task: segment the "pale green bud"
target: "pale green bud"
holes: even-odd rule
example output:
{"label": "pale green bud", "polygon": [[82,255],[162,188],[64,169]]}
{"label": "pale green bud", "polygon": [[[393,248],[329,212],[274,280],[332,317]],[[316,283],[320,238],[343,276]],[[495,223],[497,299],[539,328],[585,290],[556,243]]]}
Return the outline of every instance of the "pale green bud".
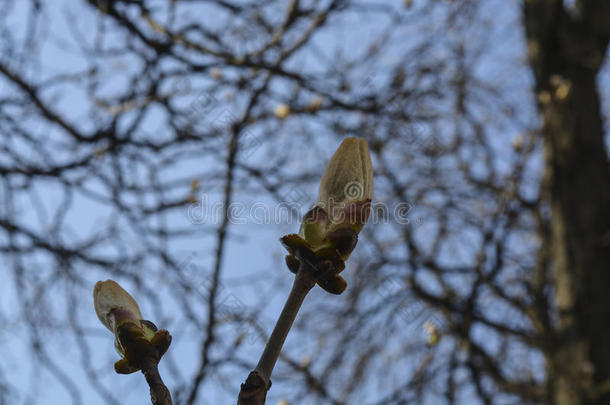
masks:
{"label": "pale green bud", "polygon": [[373,192],[373,171],[369,148],[366,140],[349,136],[341,144],[327,165],[320,182],[318,199],[316,205],[322,208],[329,213],[334,213],[334,206],[371,200]]}
{"label": "pale green bud", "polygon": [[94,291],[94,304],[96,313],[99,319],[111,332],[115,333],[117,327],[122,323],[126,321],[131,321],[135,322],[141,320],[142,316],[138,304],[129,293],[122,288],[119,284],[112,280],[99,281],[95,284]]}
{"label": "pale green bud", "polygon": [[347,228],[352,229],[357,235],[368,219],[373,189],[373,171],[370,153],[367,143],[364,139],[349,137],[343,141],[327,165],[320,183],[318,199],[314,208],[306,214],[299,233],[314,249],[326,245],[328,235],[338,229]]}
{"label": "pale green bud", "polygon": [[167,330],[160,330],[151,322],[143,319],[138,304],[129,293],[113,280],[97,281],[94,287],[94,305],[96,313],[99,319],[115,336],[115,347],[123,358],[115,363],[115,369],[117,373],[128,374],[139,370],[143,355],[151,355],[158,359],[165,353],[171,342],[171,337]]}
{"label": "pale green bud", "polygon": [[369,148],[365,139],[350,137],[344,140],[336,151],[327,165],[320,182],[318,199],[314,207],[304,215],[299,234],[293,234],[282,237],[281,242],[290,254],[286,256],[286,264],[292,272],[297,273],[304,263],[310,268],[314,269],[317,283],[325,290],[334,294],[341,294],[348,284],[339,274],[345,267],[345,262],[355,247],[358,240],[358,234],[368,220],[373,190],[373,171]]}

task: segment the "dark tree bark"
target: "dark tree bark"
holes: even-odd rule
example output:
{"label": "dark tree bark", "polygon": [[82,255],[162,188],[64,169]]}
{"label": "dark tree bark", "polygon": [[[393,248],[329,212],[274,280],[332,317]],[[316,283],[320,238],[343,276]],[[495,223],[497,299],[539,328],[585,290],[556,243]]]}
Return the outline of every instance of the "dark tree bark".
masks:
{"label": "dark tree bark", "polygon": [[543,120],[543,133],[545,137],[545,156],[548,175],[548,197],[550,202],[552,219],[552,259],[555,277],[555,294],[557,313],[557,322],[548,362],[549,402],[560,404],[610,404],[610,295],[607,290],[610,284],[610,179],[607,154],[604,143],[604,131],[596,79],[607,52],[609,33],[610,8],[607,1],[580,1],[573,10],[566,10],[561,0],[524,1],[524,16],[531,64],[534,72],[539,105]]}

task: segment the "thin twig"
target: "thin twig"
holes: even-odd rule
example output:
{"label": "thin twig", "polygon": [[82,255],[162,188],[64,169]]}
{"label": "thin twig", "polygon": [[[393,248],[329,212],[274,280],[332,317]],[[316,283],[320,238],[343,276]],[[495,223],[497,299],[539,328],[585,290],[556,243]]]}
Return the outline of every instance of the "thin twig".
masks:
{"label": "thin twig", "polygon": [[158,359],[156,360],[152,357],[148,357],[142,360],[141,369],[150,388],[150,393],[152,405],[172,405],[172,401],[170,392],[162,380],[158,370]]}
{"label": "thin twig", "polygon": [[300,268],[296,275],[292,288],[276,324],[256,367],[249,375],[245,382],[242,384],[238,400],[238,405],[265,405],[266,394],[271,385],[271,375],[280,353],[283,345],[299,310],[306,296],[315,284],[315,280],[313,276],[313,271],[309,266],[301,264]]}

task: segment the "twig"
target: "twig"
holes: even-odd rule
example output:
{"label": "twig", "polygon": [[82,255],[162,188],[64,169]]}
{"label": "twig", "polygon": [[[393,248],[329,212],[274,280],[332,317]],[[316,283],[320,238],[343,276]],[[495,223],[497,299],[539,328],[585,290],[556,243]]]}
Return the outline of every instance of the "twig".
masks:
{"label": "twig", "polygon": [[151,401],[153,405],[172,405],[172,401],[170,392],[162,380],[158,370],[158,359],[151,357],[147,357],[141,361],[141,370],[150,388]]}
{"label": "twig", "polygon": [[270,337],[266,345],[263,353],[256,367],[248,376],[246,380],[241,386],[238,401],[238,405],[265,405],[266,394],[271,385],[270,377],[283,345],[299,310],[306,296],[315,284],[315,279],[313,276],[313,268],[302,263],[296,275],[291,291]]}

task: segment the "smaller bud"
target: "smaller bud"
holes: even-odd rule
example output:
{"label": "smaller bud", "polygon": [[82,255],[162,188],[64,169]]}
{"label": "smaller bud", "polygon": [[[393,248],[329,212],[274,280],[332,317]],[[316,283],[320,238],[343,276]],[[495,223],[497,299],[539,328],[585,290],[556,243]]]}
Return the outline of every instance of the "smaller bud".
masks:
{"label": "smaller bud", "polygon": [[519,134],[514,138],[512,142],[512,146],[515,151],[515,152],[519,152],[522,150],[524,143],[524,138],[522,134]]}
{"label": "smaller bud", "polygon": [[144,357],[152,357],[157,363],[170,346],[171,336],[167,330],[158,330],[154,323],[143,319],[138,304],[129,293],[113,280],[97,281],[94,290],[94,305],[96,313],[99,319],[115,336],[115,348],[123,358],[115,363],[115,372],[123,374],[128,374],[139,370]]}
{"label": "smaller bud", "polygon": [[217,80],[218,80],[222,79],[223,73],[222,75],[222,70],[218,68],[212,68],[210,71],[210,76]]}
{"label": "smaller bud", "polygon": [[324,100],[323,98],[319,96],[315,96],[307,106],[306,109],[307,111],[314,112],[318,110],[322,107]]}
{"label": "smaller bud", "polygon": [[114,333],[117,327],[122,323],[130,321],[139,321],[142,317],[138,304],[129,293],[122,288],[119,284],[112,280],[99,281],[95,284],[94,291],[94,304],[97,315],[99,319],[110,331]]}
{"label": "smaller bud", "polygon": [[437,345],[440,339],[440,335],[437,327],[434,323],[430,321],[426,321],[424,325],[424,329],[426,333],[427,337],[427,342],[429,346],[433,346]]}
{"label": "smaller bud", "polygon": [[283,103],[276,106],[274,112],[276,117],[280,119],[284,119],[289,115],[291,111],[289,106]]}
{"label": "smaller bud", "polygon": [[538,97],[539,102],[544,105],[549,104],[551,101],[551,96],[549,92],[545,90],[539,92]]}

